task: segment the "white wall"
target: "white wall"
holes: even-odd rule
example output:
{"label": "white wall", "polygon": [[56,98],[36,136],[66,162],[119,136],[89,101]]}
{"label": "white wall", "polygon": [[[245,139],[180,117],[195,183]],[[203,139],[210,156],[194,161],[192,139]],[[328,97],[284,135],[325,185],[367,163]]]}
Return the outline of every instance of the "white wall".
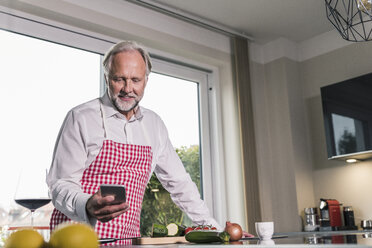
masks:
{"label": "white wall", "polygon": [[[77,1],[67,0],[9,0],[0,2],[0,7],[14,14],[19,14],[23,16],[60,27],[101,38],[115,41],[123,39],[134,39],[148,47],[151,53],[160,56],[209,69],[215,73],[210,83],[214,88],[210,98],[216,101],[215,118],[219,124],[217,132],[221,135],[218,139],[221,143],[214,146],[221,149],[217,152],[220,160],[216,162],[222,166],[221,177],[226,179],[221,181],[220,180],[222,191],[215,193],[222,205],[222,212],[216,216],[221,224],[228,220],[240,223],[246,227],[246,221],[243,190],[243,176],[241,164],[239,129],[235,88],[232,81],[233,75],[231,68],[230,38],[220,34],[174,19],[122,0],[81,0]],[[11,27],[16,24],[5,20],[1,25]]]}

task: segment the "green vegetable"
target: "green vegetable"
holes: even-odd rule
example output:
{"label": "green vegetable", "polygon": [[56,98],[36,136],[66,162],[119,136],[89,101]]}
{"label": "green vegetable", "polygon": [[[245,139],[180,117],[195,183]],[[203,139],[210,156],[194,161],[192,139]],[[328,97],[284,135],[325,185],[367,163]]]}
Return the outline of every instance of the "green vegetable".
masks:
{"label": "green vegetable", "polygon": [[227,232],[223,231],[225,232],[221,232],[219,235],[219,236],[223,243],[224,242],[229,242],[230,238],[230,236]]}
{"label": "green vegetable", "polygon": [[152,229],[152,236],[155,237],[164,237],[168,235],[168,230],[166,226],[159,224],[153,224]]}
{"label": "green vegetable", "polygon": [[170,223],[168,226],[167,224],[168,236],[179,236],[184,235],[185,229],[185,227],[179,225],[174,223]]}
{"label": "green vegetable", "polygon": [[227,232],[221,232],[209,230],[195,230],[188,232],[185,236],[186,240],[190,242],[197,243],[203,243],[222,242],[229,242],[230,236]]}

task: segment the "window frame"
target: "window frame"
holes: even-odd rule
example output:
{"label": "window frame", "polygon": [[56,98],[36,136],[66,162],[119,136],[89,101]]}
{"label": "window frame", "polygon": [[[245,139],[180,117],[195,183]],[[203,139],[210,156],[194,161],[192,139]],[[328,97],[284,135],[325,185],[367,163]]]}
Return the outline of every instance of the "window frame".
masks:
{"label": "window frame", "polygon": [[[207,206],[213,206],[213,201],[212,197],[213,192],[212,187],[211,162],[210,153],[210,134],[208,128],[210,125],[209,121],[208,98],[208,75],[211,73],[191,68],[156,58],[152,58],[153,66],[152,71],[158,73],[194,82],[198,84],[198,88],[199,116],[199,128],[200,138],[199,142],[200,148],[201,176],[201,186],[202,190],[201,194],[204,200],[207,204]],[[213,208],[210,209],[213,215]]]}
{"label": "window frame", "polygon": [[[153,63],[153,71],[159,73],[177,77],[199,83],[199,97],[200,137],[202,168],[202,195],[212,215],[217,221],[221,223],[226,220],[227,211],[225,183],[222,125],[221,114],[221,103],[218,102],[220,91],[219,87],[218,68],[210,65],[201,63],[149,48]],[[109,37],[72,26],[50,20],[16,10],[0,6],[0,29],[72,47],[103,55],[112,45],[121,40],[113,37]],[[101,95],[106,91],[106,85],[101,67],[101,80],[100,91]]]}

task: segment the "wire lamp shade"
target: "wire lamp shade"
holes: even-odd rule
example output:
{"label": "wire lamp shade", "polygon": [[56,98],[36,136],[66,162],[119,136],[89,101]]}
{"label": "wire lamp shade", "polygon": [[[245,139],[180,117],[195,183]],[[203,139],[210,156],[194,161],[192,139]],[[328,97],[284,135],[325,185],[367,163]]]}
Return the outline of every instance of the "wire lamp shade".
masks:
{"label": "wire lamp shade", "polygon": [[325,0],[326,10],[328,20],[331,22],[341,35],[343,39],[350,41],[356,42],[361,41],[368,41],[372,40],[372,15],[371,11],[372,5],[372,0]]}

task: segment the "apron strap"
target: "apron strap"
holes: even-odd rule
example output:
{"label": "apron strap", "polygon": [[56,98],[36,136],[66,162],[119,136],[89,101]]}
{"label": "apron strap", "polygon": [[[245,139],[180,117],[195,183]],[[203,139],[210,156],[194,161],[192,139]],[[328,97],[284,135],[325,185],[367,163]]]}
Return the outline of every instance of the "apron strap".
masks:
{"label": "apron strap", "polygon": [[102,104],[101,100],[100,102],[100,108],[102,120],[102,123],[104,131],[104,138],[107,139],[107,131],[106,127],[105,114]]}
{"label": "apron strap", "polygon": [[[147,144],[145,144],[151,147],[151,151],[153,152],[153,148],[152,150],[150,135],[149,137],[148,132],[146,128],[145,128],[143,123],[142,120],[139,121],[145,138]],[[151,170],[150,175],[147,182],[148,183],[151,178],[152,173],[153,173],[155,168],[154,163],[154,159],[152,159],[151,164]]]}
{"label": "apron strap", "polygon": [[149,146],[151,146],[151,144],[149,136],[147,131],[146,128],[145,129],[143,122],[141,121],[143,120],[139,121],[144,135],[146,141],[146,145]]}

